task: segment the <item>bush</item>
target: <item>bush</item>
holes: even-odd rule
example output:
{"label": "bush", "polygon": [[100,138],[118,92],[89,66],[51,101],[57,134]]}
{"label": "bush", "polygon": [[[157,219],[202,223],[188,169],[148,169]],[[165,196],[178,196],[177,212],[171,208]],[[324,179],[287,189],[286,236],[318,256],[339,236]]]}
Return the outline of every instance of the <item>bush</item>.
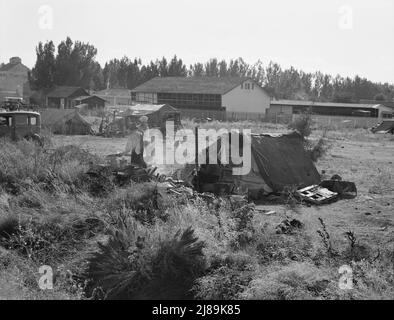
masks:
{"label": "bush", "polygon": [[325,137],[323,136],[318,140],[316,144],[310,146],[309,150],[308,151],[310,157],[313,162],[316,162],[324,156],[325,156],[329,148],[329,146]]}
{"label": "bush", "polygon": [[126,189],[118,189],[110,195],[108,201],[107,199],[106,207],[110,214],[115,212],[117,214],[130,215],[140,222],[146,224],[151,224],[155,223],[157,218],[165,222],[168,218],[167,210],[171,205],[172,207],[175,200],[171,198],[163,192],[159,190],[159,186],[155,183],[148,182],[138,184],[134,183]]}
{"label": "bush", "polygon": [[326,273],[309,263],[302,263],[294,262],[289,265],[277,270],[273,270],[266,273],[262,274],[257,278],[250,282],[248,288],[239,296],[244,299],[271,300],[296,300],[315,299],[321,297],[326,294],[330,280]]}
{"label": "bush", "polygon": [[90,260],[86,276],[90,281],[87,291],[88,296],[97,297],[97,292],[102,292],[102,299],[184,299],[192,297],[190,290],[195,281],[203,272],[205,268],[205,261],[202,251],[204,244],[195,237],[193,229],[189,228],[182,232],[178,231],[175,235],[166,234],[164,239],[156,236],[148,229],[137,222],[130,220],[121,223],[116,227],[110,230],[110,237],[106,244],[100,244],[100,251],[94,254]]}
{"label": "bush", "polygon": [[99,159],[95,156],[75,146],[68,146],[55,149],[53,153],[46,149],[46,146],[42,147],[30,141],[23,140],[16,143],[3,140],[0,143],[1,154],[0,152],[0,186],[7,192],[16,195],[31,188],[35,184],[42,184],[51,192],[61,191],[72,192],[76,187],[80,187],[84,179],[84,174],[88,169],[90,165],[99,163]]}
{"label": "bush", "polygon": [[312,126],[313,122],[310,114],[305,114],[300,117],[297,117],[293,122],[288,125],[289,129],[296,130],[303,138],[309,137],[312,131]]}

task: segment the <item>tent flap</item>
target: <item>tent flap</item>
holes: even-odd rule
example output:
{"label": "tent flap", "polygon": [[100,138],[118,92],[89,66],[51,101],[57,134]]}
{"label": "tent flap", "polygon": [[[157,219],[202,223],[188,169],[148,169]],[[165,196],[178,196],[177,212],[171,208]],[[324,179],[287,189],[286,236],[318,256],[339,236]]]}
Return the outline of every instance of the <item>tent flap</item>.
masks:
{"label": "tent flap", "polygon": [[282,191],[286,186],[303,187],[320,183],[320,176],[312,161],[308,156],[303,147],[303,141],[300,135],[296,133],[275,137],[264,135],[252,136],[252,152],[261,175],[265,182],[275,191]]}

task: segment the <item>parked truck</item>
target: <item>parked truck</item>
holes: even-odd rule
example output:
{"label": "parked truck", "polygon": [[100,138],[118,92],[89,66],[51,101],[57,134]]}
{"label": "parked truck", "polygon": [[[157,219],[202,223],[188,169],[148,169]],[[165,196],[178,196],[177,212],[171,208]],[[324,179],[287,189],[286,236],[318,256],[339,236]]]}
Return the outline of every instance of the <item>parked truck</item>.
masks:
{"label": "parked truck", "polygon": [[14,141],[22,139],[26,139],[35,141],[41,143],[42,140],[40,135],[41,133],[41,120],[40,113],[31,111],[10,111],[3,109],[0,113],[0,137],[7,137]]}

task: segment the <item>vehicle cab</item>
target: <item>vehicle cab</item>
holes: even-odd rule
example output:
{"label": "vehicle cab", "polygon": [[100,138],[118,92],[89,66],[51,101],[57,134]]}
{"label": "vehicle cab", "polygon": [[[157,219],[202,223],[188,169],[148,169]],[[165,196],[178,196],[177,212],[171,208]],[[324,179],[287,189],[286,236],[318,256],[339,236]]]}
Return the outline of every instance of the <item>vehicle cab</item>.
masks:
{"label": "vehicle cab", "polygon": [[41,130],[41,126],[40,115],[38,112],[22,111],[0,111],[0,137],[7,137],[16,140],[24,138],[28,139],[39,136]]}

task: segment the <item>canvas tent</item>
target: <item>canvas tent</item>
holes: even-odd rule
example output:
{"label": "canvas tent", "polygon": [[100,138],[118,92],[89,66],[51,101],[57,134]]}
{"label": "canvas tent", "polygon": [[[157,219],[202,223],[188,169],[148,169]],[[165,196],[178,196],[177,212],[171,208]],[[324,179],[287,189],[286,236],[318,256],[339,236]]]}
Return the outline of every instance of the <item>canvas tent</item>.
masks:
{"label": "canvas tent", "polygon": [[394,120],[386,120],[381,123],[374,128],[372,129],[373,133],[389,133],[394,134]]}
{"label": "canvas tent", "polygon": [[40,111],[42,127],[49,129],[52,133],[56,134],[77,135],[83,135],[94,134],[90,123],[83,118],[76,110],[70,109],[46,109]]}
{"label": "canvas tent", "polygon": [[77,112],[75,112],[74,116],[70,119],[66,121],[65,121],[62,133],[68,135],[87,135],[94,134],[91,124],[86,120]]}
{"label": "canvas tent", "polygon": [[[232,165],[217,165],[213,164],[201,165],[198,174],[198,183],[201,191],[220,192],[220,188],[227,185],[231,185],[240,190],[247,191],[252,198],[258,198],[262,195],[282,191],[287,187],[294,187],[299,188],[320,183],[320,176],[312,161],[304,151],[302,137],[296,133],[278,136],[272,135],[252,135],[251,140],[251,169],[249,174],[237,176],[233,174]],[[218,141],[218,157],[221,152],[220,141]]]}

